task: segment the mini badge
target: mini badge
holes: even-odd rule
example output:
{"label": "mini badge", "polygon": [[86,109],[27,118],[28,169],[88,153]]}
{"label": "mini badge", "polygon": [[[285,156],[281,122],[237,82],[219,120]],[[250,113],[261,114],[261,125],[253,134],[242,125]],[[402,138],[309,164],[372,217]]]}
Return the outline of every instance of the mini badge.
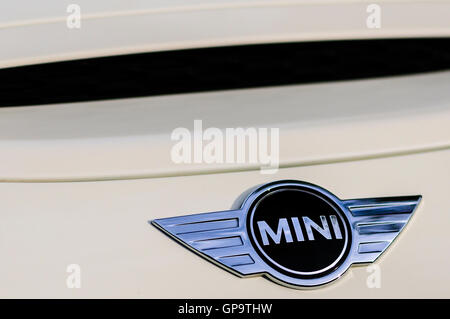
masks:
{"label": "mini badge", "polygon": [[341,200],[326,190],[316,185],[298,181],[278,181],[261,186],[252,191],[242,202],[238,209],[234,210],[199,214],[153,220],[152,224],[200,255],[241,277],[263,275],[280,284],[296,288],[320,286],[338,278],[353,264],[370,263],[376,260],[388,247],[407,223],[422,197],[414,196]]}

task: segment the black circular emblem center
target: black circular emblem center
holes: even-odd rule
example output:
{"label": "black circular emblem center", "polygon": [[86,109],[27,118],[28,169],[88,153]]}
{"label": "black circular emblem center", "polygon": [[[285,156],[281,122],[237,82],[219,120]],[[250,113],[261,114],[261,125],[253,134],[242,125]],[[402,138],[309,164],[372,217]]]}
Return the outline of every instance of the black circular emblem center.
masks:
{"label": "black circular emblem center", "polygon": [[262,195],[254,203],[249,211],[247,222],[250,230],[250,237],[255,249],[263,260],[276,270],[292,277],[303,278],[311,278],[320,277],[335,270],[345,259],[350,247],[351,237],[349,224],[343,211],[331,200],[323,194],[311,189],[293,186],[284,188],[273,189]]}

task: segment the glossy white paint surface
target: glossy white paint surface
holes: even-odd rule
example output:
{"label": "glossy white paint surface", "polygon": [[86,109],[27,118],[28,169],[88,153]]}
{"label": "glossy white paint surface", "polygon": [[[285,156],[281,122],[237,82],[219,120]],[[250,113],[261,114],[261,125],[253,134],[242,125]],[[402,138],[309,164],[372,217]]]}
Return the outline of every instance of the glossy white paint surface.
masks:
{"label": "glossy white paint surface", "polygon": [[[445,248],[450,244],[448,233],[450,198],[450,168],[449,72],[420,76],[312,85],[89,103],[0,109],[1,155],[0,211],[2,218],[0,225],[0,297],[177,297],[181,298],[222,297],[275,297],[298,298],[321,297],[449,297],[450,257]],[[282,287],[261,278],[241,279],[209,263],[173,241],[149,224],[148,220],[179,215],[228,209],[242,192],[258,184],[281,179],[296,179],[315,183],[329,190],[342,199],[410,195],[423,195],[423,200],[408,226],[377,263],[381,267],[382,285],[380,289],[369,289],[365,283],[369,274],[364,267],[353,267],[343,278],[329,286],[311,291],[299,291]],[[276,175],[263,175],[253,167],[177,166],[170,161],[170,130],[181,125],[191,126],[194,118],[202,118],[212,126],[279,126],[282,168]],[[68,264],[80,264],[82,271],[82,289],[66,288]],[[229,112],[235,107],[240,112]]]}
{"label": "glossy white paint surface", "polygon": [[[0,183],[2,221],[0,225],[0,297],[96,297],[249,298],[300,298],[319,297],[354,298],[377,297],[449,297],[450,259],[447,248],[450,244],[448,233],[450,198],[448,194],[450,187],[450,150],[403,156],[283,169],[273,176],[262,175],[257,171],[193,176],[117,181],[62,183]],[[369,275],[365,267],[353,267],[338,281],[324,288],[305,291],[286,288],[275,284],[263,278],[239,278],[210,263],[183,247],[149,224],[148,220],[179,215],[228,209],[241,192],[259,183],[286,178],[303,180],[322,185],[342,199],[353,198],[421,194],[423,199],[409,224],[392,245],[377,262],[381,269],[381,289],[369,289],[365,283]],[[66,288],[66,266],[78,263],[81,267],[81,289]]]}
{"label": "glossy white paint surface", "polygon": [[177,164],[172,161],[170,151],[177,142],[170,140],[174,128],[183,127],[193,131],[194,120],[202,119],[204,128],[267,127],[280,128],[280,167],[286,167],[407,153],[450,147],[450,71],[420,75],[367,80],[205,93],[58,105],[0,108],[0,156],[4,165],[0,165],[0,181],[55,181],[94,180],[157,177],[252,169],[260,169],[258,164]]}
{"label": "glossy white paint surface", "polygon": [[[450,223],[450,72],[370,80],[96,102],[0,109],[0,297],[81,297],[226,298],[395,297],[450,297],[450,263],[448,227]],[[115,54],[236,44],[335,39],[434,36],[450,36],[449,1],[377,1],[383,8],[382,29],[370,30],[365,25],[367,1],[201,1],[95,1],[79,0],[83,14],[81,30],[69,30],[66,26],[66,7],[71,1],[6,1],[0,5],[0,67]],[[376,263],[381,268],[381,289],[369,289],[366,284],[369,274],[365,267],[353,267],[338,281],[323,288],[305,291],[284,288],[262,278],[240,279],[204,260],[173,241],[148,223],[150,219],[228,209],[242,192],[258,184],[281,179],[296,179],[318,184],[343,199],[386,196],[423,195],[421,203],[405,230]],[[194,119],[202,119],[207,126],[222,128],[242,126],[280,127],[281,168],[276,175],[261,175],[257,167],[250,165],[175,165],[170,159],[170,134],[175,127],[192,128]],[[67,289],[67,267],[70,263],[81,266],[81,289]]]}
{"label": "glossy white paint surface", "polygon": [[[382,26],[378,29],[370,29],[366,27],[367,6],[372,3],[364,0],[227,0],[163,1],[159,0],[141,1],[42,0],[38,1],[18,0],[0,3],[0,39],[2,46],[0,53],[0,67],[4,67],[81,58],[152,51],[239,44],[336,39],[450,36],[450,1],[446,0],[406,0],[382,0],[375,2],[382,7]],[[80,4],[82,17],[80,29],[69,29],[66,25],[68,4]]]}

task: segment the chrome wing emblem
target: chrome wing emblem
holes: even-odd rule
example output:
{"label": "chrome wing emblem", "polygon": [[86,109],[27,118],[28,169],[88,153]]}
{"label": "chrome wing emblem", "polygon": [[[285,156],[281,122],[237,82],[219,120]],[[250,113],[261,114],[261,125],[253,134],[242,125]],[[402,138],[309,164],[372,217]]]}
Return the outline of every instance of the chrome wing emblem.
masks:
{"label": "chrome wing emblem", "polygon": [[[152,224],[196,253],[235,274],[242,277],[258,275],[263,275],[278,283],[295,288],[316,286],[328,283],[340,277],[352,264],[369,263],[375,261],[390,245],[408,222],[421,199],[421,196],[413,196],[341,200],[319,186],[297,181],[280,181],[264,185],[251,193],[243,202],[239,209],[152,220]],[[276,217],[265,229],[257,228],[261,221],[254,222],[257,218],[269,220],[268,213]],[[286,202],[293,207],[274,209],[278,203],[282,207]],[[315,217],[312,211],[317,203],[319,211]],[[307,209],[302,209],[302,202],[313,205]],[[324,256],[318,259],[317,254],[328,254],[332,257]],[[330,212],[327,216],[326,205],[330,205]],[[263,234],[266,238],[265,244],[260,240]],[[311,255],[312,249],[320,250]],[[295,212],[289,216],[290,208]]]}

